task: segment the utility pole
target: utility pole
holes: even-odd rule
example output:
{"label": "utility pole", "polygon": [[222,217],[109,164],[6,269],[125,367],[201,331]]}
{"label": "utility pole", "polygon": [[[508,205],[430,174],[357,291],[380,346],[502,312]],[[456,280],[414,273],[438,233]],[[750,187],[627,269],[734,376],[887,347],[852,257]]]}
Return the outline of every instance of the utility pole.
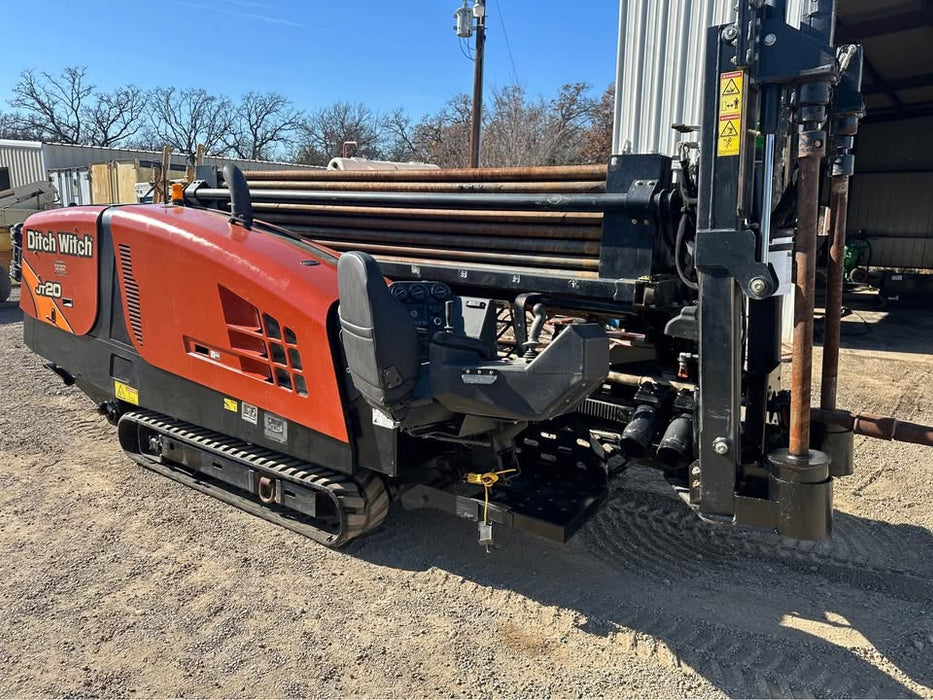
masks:
{"label": "utility pole", "polygon": [[482,104],[485,36],[485,0],[474,0],[473,9],[469,9],[467,0],[463,0],[463,6],[453,15],[457,21],[455,28],[459,38],[470,38],[474,31],[474,19],[476,39],[474,58],[474,84],[472,104],[470,148],[470,168],[478,168],[480,159]]}

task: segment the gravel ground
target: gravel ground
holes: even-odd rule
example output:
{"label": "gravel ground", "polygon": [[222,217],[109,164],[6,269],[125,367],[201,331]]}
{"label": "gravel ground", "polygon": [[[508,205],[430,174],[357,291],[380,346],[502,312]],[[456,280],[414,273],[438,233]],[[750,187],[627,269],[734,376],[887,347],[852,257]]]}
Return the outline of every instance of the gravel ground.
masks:
{"label": "gravel ground", "polygon": [[[652,473],[633,468],[620,479],[606,508],[563,548],[516,533],[503,533],[499,550],[488,556],[475,543],[474,526],[440,513],[393,510],[381,531],[334,552],[137,467],[120,452],[112,429],[77,390],[67,389],[22,345],[18,308],[0,304],[0,607],[0,696],[580,696],[933,696],[933,452],[917,447],[857,439],[857,475],[837,483],[834,539],[817,545],[795,545],[777,538],[702,525]],[[845,349],[840,405],[933,423],[933,400],[926,394],[933,358],[923,354],[933,323],[926,315],[899,324],[882,313],[848,320]]]}

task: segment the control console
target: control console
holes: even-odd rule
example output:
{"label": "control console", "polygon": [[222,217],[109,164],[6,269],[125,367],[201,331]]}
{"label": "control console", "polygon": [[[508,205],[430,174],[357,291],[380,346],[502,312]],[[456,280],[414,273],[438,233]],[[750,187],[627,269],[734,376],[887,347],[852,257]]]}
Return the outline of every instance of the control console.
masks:
{"label": "control console", "polygon": [[394,282],[390,287],[390,293],[405,306],[419,331],[432,335],[437,332],[444,330],[446,322],[445,313],[446,302],[452,300],[453,296],[449,287],[441,282]]}

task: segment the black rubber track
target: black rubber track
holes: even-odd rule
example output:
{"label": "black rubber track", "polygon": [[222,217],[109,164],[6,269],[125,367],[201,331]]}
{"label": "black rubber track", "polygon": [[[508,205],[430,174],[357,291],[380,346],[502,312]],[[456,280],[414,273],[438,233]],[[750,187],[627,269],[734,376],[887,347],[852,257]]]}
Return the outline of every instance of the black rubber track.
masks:
{"label": "black rubber track", "polygon": [[329,547],[336,548],[378,527],[388,514],[390,500],[383,478],[372,471],[352,476],[249,444],[245,442],[146,410],[139,410],[125,414],[120,420],[121,425],[129,421],[206,453],[232,460],[266,475],[326,495],[332,502],[336,516],[328,523],[304,516],[296,517],[265,505],[255,497],[211,478],[196,470],[165,460],[159,460],[123,446],[126,453],[135,461],[145,467],[264,519],[287,528]]}

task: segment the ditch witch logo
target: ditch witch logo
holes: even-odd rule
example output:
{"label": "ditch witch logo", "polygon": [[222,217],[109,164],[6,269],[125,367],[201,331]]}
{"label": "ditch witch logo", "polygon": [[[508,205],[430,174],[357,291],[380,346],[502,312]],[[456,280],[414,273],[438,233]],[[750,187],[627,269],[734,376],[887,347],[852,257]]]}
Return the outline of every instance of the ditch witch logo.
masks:
{"label": "ditch witch logo", "polygon": [[93,249],[93,237],[88,234],[81,236],[69,232],[43,233],[39,231],[28,229],[27,234],[27,249],[31,251],[48,253],[83,258],[92,258],[94,254]]}

